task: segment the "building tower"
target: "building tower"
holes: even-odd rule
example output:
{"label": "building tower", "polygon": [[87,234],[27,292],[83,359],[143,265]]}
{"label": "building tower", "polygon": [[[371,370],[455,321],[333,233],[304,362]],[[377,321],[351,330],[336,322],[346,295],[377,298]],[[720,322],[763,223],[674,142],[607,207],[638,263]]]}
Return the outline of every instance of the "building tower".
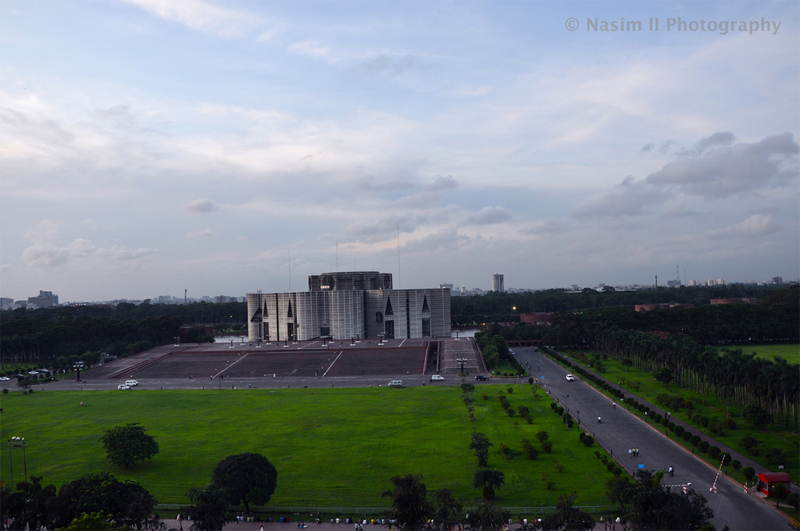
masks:
{"label": "building tower", "polygon": [[497,292],[505,292],[504,285],[504,275],[495,273],[492,276],[492,291]]}

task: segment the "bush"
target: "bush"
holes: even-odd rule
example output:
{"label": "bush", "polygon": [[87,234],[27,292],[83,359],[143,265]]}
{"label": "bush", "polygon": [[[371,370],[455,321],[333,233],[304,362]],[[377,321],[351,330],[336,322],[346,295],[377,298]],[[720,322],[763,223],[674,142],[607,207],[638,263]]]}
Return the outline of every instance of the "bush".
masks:
{"label": "bush", "polygon": [[794,509],[800,510],[800,496],[796,493],[792,493],[788,495],[786,502],[791,505],[796,508]]}
{"label": "bush", "polygon": [[588,435],[586,435],[582,440],[585,446],[590,447],[593,445],[594,441],[593,437]]}
{"label": "bush", "polygon": [[667,425],[667,427],[669,430],[674,432],[675,430],[675,425],[673,422],[669,422]]}
{"label": "bush", "polygon": [[664,426],[667,427],[669,423],[669,419],[665,417],[662,417],[659,422]]}
{"label": "bush", "polygon": [[688,431],[684,431],[682,435],[681,436],[685,441],[689,442],[692,436],[692,433]]}
{"label": "bush", "polygon": [[745,477],[748,481],[752,480],[755,475],[755,469],[752,467],[746,467],[742,469],[742,472]]}
{"label": "bush", "polygon": [[787,490],[784,484],[778,484],[773,487],[773,495],[777,498],[781,500],[785,498],[787,495]]}
{"label": "bush", "polygon": [[689,400],[682,402],[681,406],[686,409],[691,410],[693,409],[693,405],[692,401],[687,401]]}
{"label": "bush", "polygon": [[534,381],[532,377],[531,376],[528,380],[529,385],[530,384],[533,384],[533,380]]}
{"label": "bush", "polygon": [[542,444],[542,446],[543,450],[547,453],[551,453],[552,449],[552,443],[548,441],[544,441]]}
{"label": "bush", "polygon": [[541,431],[536,434],[536,436],[537,440],[543,443],[548,440],[549,436],[548,432],[546,431]]}
{"label": "bush", "polygon": [[734,419],[730,418],[726,418],[723,423],[723,426],[727,429],[732,430],[737,428],[736,423]]}
{"label": "bush", "polygon": [[607,470],[612,473],[615,467],[615,463],[613,462],[609,462],[607,466]]}
{"label": "bush", "polygon": [[742,438],[738,441],[748,455],[755,456],[759,455],[758,444],[758,440],[751,436]]}
{"label": "bush", "polygon": [[689,441],[692,446],[695,447],[698,445],[701,440],[700,436],[696,434],[694,436],[693,434],[689,440]]}
{"label": "bush", "polygon": [[709,448],[709,444],[707,441],[701,440],[698,444],[698,448],[700,452],[705,453],[707,452]]}
{"label": "bush", "polygon": [[737,471],[741,469],[741,462],[738,460],[732,460],[730,464],[733,469]]}
{"label": "bush", "polygon": [[564,412],[564,408],[560,406],[559,406],[556,411],[559,416],[562,416]]}
{"label": "bush", "polygon": [[654,418],[656,422],[660,423],[662,419],[663,418],[661,414],[657,413],[652,417]]}
{"label": "bush", "polygon": [[772,447],[765,452],[765,457],[771,464],[776,465],[780,465],[785,463],[786,457],[785,453],[780,449],[776,447]]}
{"label": "bush", "polygon": [[712,458],[716,458],[720,455],[721,451],[722,450],[718,447],[716,446],[712,446],[708,448],[708,455]]}
{"label": "bush", "polygon": [[720,456],[723,465],[727,465],[731,463],[731,459],[732,457],[730,453],[724,452],[720,454]]}
{"label": "bush", "polygon": [[512,387],[508,387],[510,388],[507,388],[507,392],[510,394],[513,394],[514,390]]}
{"label": "bush", "polygon": [[685,428],[683,426],[677,425],[675,426],[674,433],[679,436],[680,436],[685,432]]}

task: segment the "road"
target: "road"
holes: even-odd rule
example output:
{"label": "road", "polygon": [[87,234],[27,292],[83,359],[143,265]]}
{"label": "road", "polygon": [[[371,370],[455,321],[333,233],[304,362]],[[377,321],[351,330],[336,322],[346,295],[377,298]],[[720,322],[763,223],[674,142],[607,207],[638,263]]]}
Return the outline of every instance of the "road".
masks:
{"label": "road", "polygon": [[[523,365],[527,362],[530,366],[532,375],[563,405],[580,418],[584,429],[613,454],[630,473],[638,469],[657,470],[672,466],[676,469],[674,477],[666,477],[664,484],[681,485],[691,483],[691,488],[705,495],[715,515],[712,521],[718,530],[727,525],[733,531],[751,530],[755,531],[782,530],[787,529],[787,518],[759,500],[755,494],[746,494],[740,486],[722,474],[716,482],[717,494],[709,492],[718,471],[665,436],[663,431],[659,431],[632,414],[619,404],[614,408],[610,399],[602,395],[576,375],[576,381],[568,382],[565,377],[568,370],[532,348],[515,348],[516,357]],[[639,448],[639,457],[629,457],[628,448]],[[602,417],[602,423],[597,422],[598,417]]]}

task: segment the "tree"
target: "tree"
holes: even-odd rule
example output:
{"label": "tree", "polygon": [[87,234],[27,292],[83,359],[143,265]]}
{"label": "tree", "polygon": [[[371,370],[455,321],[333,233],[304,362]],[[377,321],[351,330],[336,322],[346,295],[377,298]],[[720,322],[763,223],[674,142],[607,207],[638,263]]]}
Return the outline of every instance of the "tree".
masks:
{"label": "tree", "polygon": [[595,524],[594,520],[589,514],[572,506],[577,497],[577,493],[573,492],[572,494],[559,496],[556,506],[555,511],[544,518],[542,522],[542,529],[545,531],[552,530],[579,531],[587,531],[593,528]]}
{"label": "tree", "polygon": [[616,476],[610,479],[606,482],[607,496],[614,503],[618,503],[624,509],[627,502],[626,494],[632,486],[632,482],[627,475],[619,475],[621,476]]}
{"label": "tree", "polygon": [[215,467],[212,473],[212,483],[224,493],[225,497],[230,504],[237,504],[241,502],[249,513],[249,504],[264,505],[268,502],[275,490],[277,483],[277,471],[267,458],[262,455],[254,453],[244,453],[230,456],[219,462]]}
{"label": "tree", "polygon": [[645,529],[650,530],[668,530],[675,529],[698,530],[715,515],[706,505],[707,499],[690,488],[686,494],[672,492],[660,484],[664,471],[656,472],[642,470],[637,472],[637,482],[624,494],[630,501],[625,516],[635,530]]}
{"label": "tree", "polygon": [[495,489],[499,489],[505,482],[504,474],[502,471],[489,469],[477,469],[473,476],[473,488],[482,488],[482,495],[484,499],[491,500],[495,498]]}
{"label": "tree", "polygon": [[419,530],[425,528],[431,512],[431,507],[427,499],[427,489],[420,475],[408,474],[404,476],[394,476],[390,480],[394,486],[393,490],[387,490],[382,493],[382,497],[389,497],[392,501],[391,509],[387,511],[387,518],[394,520],[399,528],[409,530]]}
{"label": "tree", "polygon": [[461,502],[453,497],[452,490],[445,488],[432,492],[432,511],[431,516],[433,520],[433,528],[442,531],[446,531],[449,529],[454,529],[462,520],[461,513],[462,515],[463,506]]}
{"label": "tree", "polygon": [[1,503],[4,515],[2,516],[14,519],[10,529],[15,530],[24,530],[37,531],[45,529],[51,529],[48,507],[56,496],[56,488],[52,485],[45,486],[42,482],[43,477],[31,477],[31,482],[18,482],[16,486],[16,492],[3,488]]}
{"label": "tree", "polygon": [[123,426],[116,426],[108,430],[98,439],[103,445],[106,450],[108,460],[114,464],[123,468],[131,468],[136,462],[151,458],[159,452],[159,447],[154,437],[145,433],[145,428],[135,423],[129,423]]}
{"label": "tree", "polygon": [[137,482],[128,480],[122,482],[109,473],[98,473],[85,476],[61,486],[57,499],[47,505],[51,512],[51,522],[48,528],[53,529],[66,527],[83,514],[101,513],[108,514],[117,526],[128,526],[140,529],[144,527],[157,528],[160,522],[154,522],[150,517],[156,505],[156,499]]}
{"label": "tree", "polygon": [[216,485],[212,484],[203,489],[192,488],[186,493],[193,505],[189,507],[188,513],[192,521],[191,530],[196,531],[221,531],[226,523],[226,512],[228,508],[225,497],[225,493]]}
{"label": "tree", "polygon": [[478,460],[478,466],[483,467],[487,466],[488,463],[489,449],[493,445],[484,434],[477,432],[472,432],[472,439],[469,448],[474,450],[475,455]]}
{"label": "tree", "polygon": [[82,515],[74,519],[63,531],[116,531],[122,529],[114,524],[109,515],[105,515],[102,513],[98,512],[93,514],[82,513]]}
{"label": "tree", "polygon": [[475,511],[469,513],[467,523],[468,528],[475,531],[496,531],[503,528],[509,519],[510,513],[495,505],[488,500],[482,498],[478,503]]}

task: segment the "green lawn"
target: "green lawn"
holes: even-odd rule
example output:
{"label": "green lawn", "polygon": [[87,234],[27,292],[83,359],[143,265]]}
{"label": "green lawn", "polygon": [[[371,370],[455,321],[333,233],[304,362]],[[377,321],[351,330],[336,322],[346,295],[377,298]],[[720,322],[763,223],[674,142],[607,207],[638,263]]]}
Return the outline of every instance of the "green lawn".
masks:
{"label": "green lawn", "polygon": [[[1,395],[0,441],[15,435],[26,437],[29,476],[44,476],[45,483],[58,485],[91,472],[109,471],[121,479],[138,480],[163,503],[184,503],[187,488],[206,485],[214,465],[229,454],[256,451],[268,457],[279,471],[278,488],[270,503],[277,506],[380,507],[388,505],[380,493],[390,487],[390,476],[419,472],[429,489],[448,488],[470,505],[480,493],[470,486],[477,461],[468,448],[473,427],[459,387],[425,387],[407,388],[185,391],[36,392],[24,395],[18,392]],[[489,465],[505,472],[506,486],[498,491],[497,503],[504,506],[554,505],[558,495],[578,490],[580,505],[608,504],[603,483],[612,476],[593,454],[597,447],[587,448],[579,442],[577,428],[567,431],[541,392],[535,399],[528,384],[478,387],[475,393],[475,430],[485,433],[493,444]],[[107,463],[98,437],[109,427],[129,422],[140,422],[159,443],[161,451],[154,459],[126,472]],[[541,453],[534,462],[523,456],[521,441],[525,437],[538,445],[534,435],[541,430],[549,431],[554,453]],[[504,413],[496,396],[504,392],[515,409],[526,404],[535,420],[532,425]],[[8,482],[8,445],[0,445],[1,478]],[[13,450],[15,479],[22,478],[22,454]],[[512,447],[514,459],[504,460],[498,449],[500,442]],[[552,491],[543,490],[542,472],[548,473],[556,485]],[[556,470],[557,462],[564,466],[562,474]]]}
{"label": "green lawn", "polygon": [[[795,482],[800,478],[800,441],[798,434],[787,431],[776,425],[759,428],[752,427],[744,420],[740,409],[731,404],[728,411],[737,424],[737,429],[725,430],[722,436],[714,434],[688,418],[686,410],[671,411],[671,414],[706,434],[705,439],[713,438],[747,456],[738,441],[747,436],[752,436],[758,440],[761,451],[759,456],[748,456],[771,471],[778,471],[776,466],[767,462],[763,457],[766,450],[772,447],[778,447],[786,453],[785,470]],[[601,375],[610,381],[616,383],[621,381],[623,392],[629,391],[657,406],[661,415],[665,412],[655,399],[659,393],[679,395],[693,402],[694,410],[709,418],[715,418],[722,422],[726,417],[725,404],[713,395],[704,396],[686,388],[677,387],[674,383],[667,386],[658,381],[650,374],[632,367],[624,366],[619,362],[610,358],[602,362],[605,370]],[[565,354],[579,361],[581,355],[591,356],[592,352],[561,351]],[[741,481],[745,480],[731,470],[731,474]],[[707,455],[700,455],[707,460],[712,461]]]}
{"label": "green lawn", "polygon": [[726,348],[735,349],[742,349],[743,353],[747,354],[755,352],[758,357],[773,359],[777,357],[781,357],[791,363],[800,363],[800,344],[794,343],[788,343],[786,344],[754,344],[732,345]]}

